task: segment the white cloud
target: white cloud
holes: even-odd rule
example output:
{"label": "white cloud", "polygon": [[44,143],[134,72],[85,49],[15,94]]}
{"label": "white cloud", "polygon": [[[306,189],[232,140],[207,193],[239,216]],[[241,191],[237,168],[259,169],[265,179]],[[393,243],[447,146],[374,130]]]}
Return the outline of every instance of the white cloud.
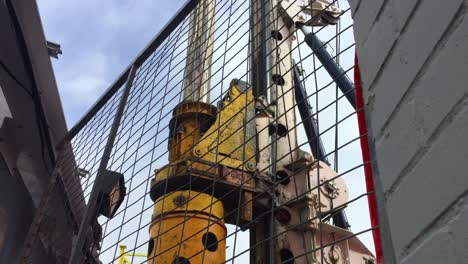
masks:
{"label": "white cloud", "polygon": [[63,54],[59,60],[53,60],[55,73],[67,121],[70,127],[76,122],[147,44],[182,4],[182,0],[168,2],[147,0],[135,1],[121,1],[113,0],[93,1],[89,0],[75,1],[49,0],[38,0],[42,21],[47,39],[58,43],[62,46]]}

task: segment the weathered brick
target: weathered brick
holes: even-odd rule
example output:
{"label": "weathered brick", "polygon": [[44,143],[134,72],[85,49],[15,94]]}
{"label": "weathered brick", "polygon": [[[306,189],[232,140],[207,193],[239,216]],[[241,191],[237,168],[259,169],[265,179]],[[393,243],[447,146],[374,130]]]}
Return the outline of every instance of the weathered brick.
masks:
{"label": "weathered brick", "polygon": [[402,264],[431,263],[458,263],[455,256],[454,247],[454,243],[451,238],[447,230],[441,230],[429,238],[418,248],[409,256],[401,261]]}
{"label": "weathered brick", "polygon": [[349,5],[350,5],[352,15],[354,18],[354,15],[358,6],[360,5],[361,0],[348,0]]}
{"label": "weathered brick", "polygon": [[454,246],[456,254],[458,258],[458,263],[468,263],[468,252],[467,248],[468,242],[468,201],[465,201],[465,208],[457,218],[453,222],[450,227],[450,231],[453,237],[454,241]]}
{"label": "weathered brick", "polygon": [[[385,61],[385,59],[400,35],[418,0],[400,1],[389,1],[385,6],[378,20],[372,28],[367,38],[362,43],[362,49],[365,53],[361,61],[361,70],[364,71],[363,78],[364,84],[368,87],[372,84],[378,72],[381,68]],[[358,46],[360,43],[358,40]]]}
{"label": "weathered brick", "polygon": [[468,129],[468,76],[465,72],[468,67],[468,22],[460,13],[467,0],[440,1],[434,0],[351,0],[357,53],[359,58],[368,120],[368,127],[374,139],[379,176],[387,195],[386,206],[396,257],[404,263],[468,263],[468,252],[466,248],[468,241],[468,212],[458,215],[456,219],[439,219],[435,226],[434,221],[468,190],[468,161],[468,141],[466,137]]}
{"label": "weathered brick", "polygon": [[393,44],[399,35],[397,20],[394,14],[391,4],[387,4],[382,12],[378,21],[372,28],[367,40],[360,44],[358,41],[358,49],[357,49],[362,76],[362,80],[364,87],[369,87],[377,74]]}
{"label": "weathered brick", "polygon": [[408,174],[397,190],[387,200],[387,207],[389,220],[392,230],[392,237],[397,255],[417,236],[458,197],[468,189],[468,178],[466,174],[468,167],[467,159],[468,155],[468,140],[459,140],[466,137],[466,131],[468,131],[468,108],[465,104],[464,108],[450,124],[444,129],[428,151]]}
{"label": "weathered brick", "polygon": [[391,1],[391,4],[395,14],[399,31],[402,31],[404,26],[407,22],[408,19],[412,13],[416,5],[420,0],[393,0],[395,1]]}
{"label": "weathered brick", "polygon": [[[395,180],[411,159],[421,148],[426,146],[427,140],[456,103],[467,94],[468,75],[463,72],[468,66],[468,57],[464,51],[468,44],[468,38],[466,34],[468,30],[468,21],[464,21],[447,41],[443,47],[444,51],[439,54],[430,64],[426,72],[415,86],[413,92],[409,94],[400,105],[392,120],[388,125],[381,138],[377,140],[376,148],[379,155],[379,166],[384,190],[388,190],[393,185]],[[381,116],[384,108],[391,107],[388,103],[391,99],[379,100],[380,104],[376,106],[371,115],[373,119],[372,126]],[[385,90],[379,90],[378,96],[385,96]]]}
{"label": "weathered brick", "polygon": [[[370,89],[376,94],[371,118],[373,134],[378,137],[385,122],[389,119],[391,114],[405,93],[410,87],[417,74],[421,69],[425,62],[434,52],[434,48],[445,32],[450,26],[453,18],[463,1],[459,0],[449,1],[444,4],[444,8],[438,10],[437,9],[440,5],[440,1],[434,0],[426,0],[421,2],[404,32],[400,36],[392,52],[385,63],[385,67],[381,75]],[[376,72],[375,68],[380,67],[378,60],[386,54],[378,56],[376,62],[372,65],[366,67],[375,69],[369,71],[369,77],[363,79],[367,80],[367,85],[373,79],[372,74]],[[428,19],[428,14],[432,14],[436,10],[437,10],[437,19]],[[386,52],[387,43],[380,43],[384,47],[380,50],[385,54]],[[367,43],[366,50],[372,50],[368,45]],[[377,52],[374,52],[369,55],[374,59],[373,54]],[[446,65],[457,65],[450,63]]]}
{"label": "weathered brick", "polygon": [[385,1],[383,0],[360,0],[360,7],[364,7],[359,9],[354,13],[354,29],[356,42],[359,47],[362,43],[366,40],[371,28],[374,23],[381,8]]}

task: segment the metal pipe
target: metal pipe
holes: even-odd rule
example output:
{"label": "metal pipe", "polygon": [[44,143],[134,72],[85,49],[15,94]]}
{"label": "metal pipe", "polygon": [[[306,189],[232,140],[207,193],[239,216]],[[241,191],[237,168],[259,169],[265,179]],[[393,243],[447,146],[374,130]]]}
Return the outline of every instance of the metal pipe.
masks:
{"label": "metal pipe", "polygon": [[214,33],[215,1],[209,0],[202,0],[191,14],[190,19],[189,40],[187,52],[187,57],[185,69],[183,95],[184,101],[198,101],[206,103],[210,102],[209,94],[211,86],[210,77],[211,79],[211,68],[213,51]]}
{"label": "metal pipe", "polygon": [[[223,221],[224,213],[223,203],[210,194],[202,193],[189,189],[181,191],[171,191],[155,200],[153,217],[150,227],[150,240],[148,244],[148,263],[222,263],[225,259],[225,246],[226,228]],[[169,166],[177,167],[176,162],[181,160],[190,158],[194,147],[200,140],[204,132],[208,129],[207,120],[216,116],[216,108],[210,104],[211,75],[214,35],[215,1],[211,0],[201,0],[199,4],[190,15],[187,54],[184,77],[183,100],[175,109],[170,124],[169,155]],[[183,127],[183,132],[178,128]],[[168,178],[175,175],[169,174]],[[203,254],[197,254],[203,250]]]}
{"label": "metal pipe", "polygon": [[271,43],[268,35],[270,31],[269,29],[270,21],[270,6],[271,4],[269,0],[251,0],[250,29],[250,41],[251,39],[250,48],[251,54],[250,54],[251,71],[250,71],[254,95],[256,98],[262,96],[267,97],[267,90],[271,83],[268,72],[272,67],[270,53],[271,55]]}
{"label": "metal pipe", "polygon": [[310,105],[307,99],[307,95],[306,91],[301,82],[299,76],[299,71],[297,65],[293,65],[294,80],[295,94],[297,105],[302,121],[307,138],[312,152],[314,157],[315,158],[324,162],[328,165],[331,165],[325,154],[323,143],[319,135],[318,130],[313,117],[312,107]]}
{"label": "metal pipe", "polygon": [[[299,77],[299,71],[297,65],[294,65],[293,68],[294,80],[295,94],[298,108],[302,121],[304,128],[311,150],[315,158],[324,162],[330,167],[330,163],[327,158],[325,150],[316,125],[313,117],[313,113],[312,108],[309,104],[307,98],[308,98],[307,93]],[[341,210],[332,216],[334,225],[347,230],[350,226],[347,220],[344,210]]]}
{"label": "metal pipe", "polygon": [[328,52],[325,47],[323,42],[312,32],[309,31],[302,25],[301,30],[305,36],[304,39],[307,45],[309,46],[330,75],[336,83],[340,89],[354,109],[356,109],[356,100],[354,84],[353,84],[340,65],[335,62],[333,58]]}
{"label": "metal pipe", "polygon": [[[265,104],[262,106],[266,109],[269,103],[269,97],[267,89],[271,86],[270,71],[272,67],[271,52],[272,45],[268,34],[271,32],[270,27],[271,15],[270,17],[271,4],[271,0],[250,0],[251,5],[250,22],[250,61],[251,65],[250,74],[250,79],[252,84],[254,97]],[[256,119],[257,133],[257,149],[261,150],[257,158],[257,169],[261,172],[262,176],[269,177],[272,170],[271,161],[272,153],[270,147],[270,140],[268,132],[268,128],[270,121],[270,116],[263,111],[261,115],[257,115]],[[270,220],[265,218],[255,224],[250,233],[250,243],[256,247],[250,251],[250,255],[251,263],[270,263],[271,245],[272,239],[265,243],[257,243],[263,241],[269,236],[270,230]],[[277,144],[272,141],[272,145]]]}

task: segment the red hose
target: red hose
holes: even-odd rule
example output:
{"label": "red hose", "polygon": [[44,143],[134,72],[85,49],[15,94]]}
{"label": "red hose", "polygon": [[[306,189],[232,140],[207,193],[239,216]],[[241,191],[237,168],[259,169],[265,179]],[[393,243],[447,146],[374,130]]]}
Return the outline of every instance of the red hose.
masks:
{"label": "red hose", "polygon": [[[361,83],[360,70],[359,68],[357,55],[355,55],[355,60],[354,77],[356,96],[356,103],[357,115],[359,131],[361,136],[360,141],[364,166],[365,179],[367,192],[372,194],[368,194],[368,201],[370,217],[372,227],[378,227],[378,218],[376,198],[374,192],[374,185],[369,146],[364,108],[364,104],[363,93]],[[382,247],[381,243],[380,228],[376,228],[372,230],[377,262],[379,264],[383,263]]]}

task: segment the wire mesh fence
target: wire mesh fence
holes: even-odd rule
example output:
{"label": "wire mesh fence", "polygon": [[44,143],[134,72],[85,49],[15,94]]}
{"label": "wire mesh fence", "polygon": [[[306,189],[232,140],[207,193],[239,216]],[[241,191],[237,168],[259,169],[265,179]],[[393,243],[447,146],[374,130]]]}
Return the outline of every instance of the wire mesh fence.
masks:
{"label": "wire mesh fence", "polygon": [[[61,178],[71,206],[70,210],[80,230],[75,232],[73,256],[64,260],[80,263],[374,263],[372,231],[378,227],[370,225],[368,197],[373,194],[366,190],[361,154],[360,135],[357,123],[355,104],[337,83],[351,73],[354,67],[354,52],[353,23],[347,1],[326,2],[322,11],[310,12],[306,20],[315,23],[311,34],[321,40],[318,49],[330,55],[330,61],[323,61],[308,43],[296,20],[308,6],[315,11],[312,1],[294,10],[302,1],[279,1],[204,0],[188,2],[162,32],[132,64],[93,108],[60,147],[61,153],[55,172]],[[344,69],[340,76],[331,74],[328,65],[332,61]],[[326,17],[332,7],[337,8],[336,17]],[[46,220],[40,220],[38,225],[43,228],[51,229]],[[335,23],[326,23],[326,19],[336,19]]]}

